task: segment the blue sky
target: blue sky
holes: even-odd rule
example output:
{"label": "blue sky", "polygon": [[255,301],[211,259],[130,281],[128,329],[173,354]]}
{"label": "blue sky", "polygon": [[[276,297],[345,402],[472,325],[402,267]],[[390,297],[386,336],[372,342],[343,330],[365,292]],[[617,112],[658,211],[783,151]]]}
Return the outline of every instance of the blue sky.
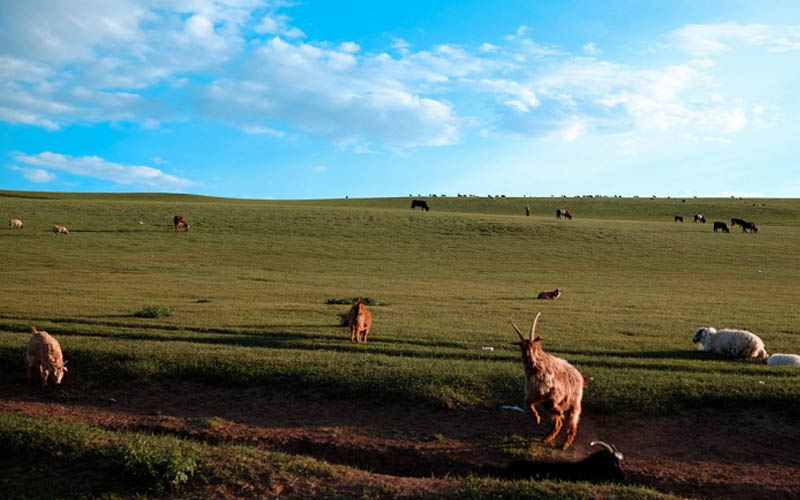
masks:
{"label": "blue sky", "polygon": [[47,191],[180,192],[247,198],[298,198],[403,196],[408,194],[611,195],[800,197],[798,82],[800,78],[800,4],[793,1],[496,1],[448,1],[120,0],[7,0],[0,3],[0,189]]}

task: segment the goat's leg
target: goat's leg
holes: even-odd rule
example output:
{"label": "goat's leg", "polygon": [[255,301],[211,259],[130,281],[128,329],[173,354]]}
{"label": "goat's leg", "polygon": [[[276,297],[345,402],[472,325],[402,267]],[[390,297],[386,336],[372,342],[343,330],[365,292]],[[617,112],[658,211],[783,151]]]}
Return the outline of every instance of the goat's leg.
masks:
{"label": "goat's leg", "polygon": [[560,413],[554,412],[552,417],[553,423],[553,429],[543,440],[544,443],[550,443],[557,435],[560,431],[562,427],[563,423],[563,415]]}
{"label": "goat's leg", "polygon": [[354,325],[350,327],[350,341],[353,342],[357,342],[357,337],[358,335],[357,331],[357,327]]}
{"label": "goat's leg", "polygon": [[534,403],[531,403],[529,406],[536,420],[537,424],[541,424],[541,420],[540,416],[535,408]]}
{"label": "goat's leg", "polygon": [[565,451],[573,442],[577,433],[577,430],[580,416],[580,412],[574,410],[569,413],[567,418],[568,420],[567,424],[566,439],[562,447]]}

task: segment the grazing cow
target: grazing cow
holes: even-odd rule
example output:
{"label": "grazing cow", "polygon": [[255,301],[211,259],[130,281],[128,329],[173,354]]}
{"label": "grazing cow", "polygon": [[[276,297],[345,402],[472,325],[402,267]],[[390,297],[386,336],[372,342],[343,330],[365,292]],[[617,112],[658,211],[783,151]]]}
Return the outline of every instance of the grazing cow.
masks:
{"label": "grazing cow", "polygon": [[758,232],[758,228],[756,226],[753,222],[747,222],[747,221],[741,226],[743,232],[747,232],[748,229],[752,233],[756,233]]}
{"label": "grazing cow", "polygon": [[182,215],[175,215],[173,219],[174,227],[176,232],[179,232],[182,228],[184,232],[189,230],[190,226]]}
{"label": "grazing cow", "polygon": [[22,229],[23,227],[23,223],[21,220],[17,219],[11,219],[9,222],[9,228],[17,228]]}
{"label": "grazing cow", "polygon": [[545,291],[538,294],[537,299],[546,300],[553,300],[558,299],[561,295],[561,288],[557,288],[552,291]]}
{"label": "grazing cow", "polygon": [[27,346],[26,356],[27,370],[26,375],[29,379],[31,375],[31,368],[37,365],[42,381],[42,388],[46,386],[48,379],[52,376],[56,384],[60,384],[65,372],[67,372],[66,361],[63,361],[61,348],[59,342],[45,331],[39,331],[32,325],[31,330],[32,335]]}
{"label": "grazing cow", "polygon": [[713,227],[713,231],[716,232],[719,230],[723,231],[725,233],[729,233],[729,230],[725,222],[718,221],[714,221]]}
{"label": "grazing cow", "polygon": [[705,224],[706,222],[706,220],[703,214],[694,214],[694,221],[695,223],[699,221]]}
{"label": "grazing cow", "polygon": [[415,209],[419,207],[425,211],[427,212],[430,208],[425,200],[420,200],[414,199],[416,200],[412,200],[411,209]]}
{"label": "grazing cow", "polygon": [[53,231],[56,234],[61,234],[70,235],[69,231],[65,226],[61,225],[58,225],[54,226]]}
{"label": "grazing cow", "polygon": [[372,318],[371,314],[368,310],[363,300],[358,300],[352,306],[348,314],[348,325],[350,329],[350,338],[351,342],[362,342],[366,343],[369,332],[371,326]]}
{"label": "grazing cow", "polygon": [[674,220],[675,222],[679,222],[683,223],[684,221],[683,217],[681,216],[676,215],[675,217],[674,215]]}
{"label": "grazing cow", "polygon": [[561,219],[562,216],[571,221],[572,217],[570,210],[564,209],[557,209],[556,214],[557,219]]}
{"label": "grazing cow", "polygon": [[742,227],[744,226],[746,222],[744,219],[736,218],[732,218],[731,221],[731,228],[736,227],[734,226],[738,225]]}

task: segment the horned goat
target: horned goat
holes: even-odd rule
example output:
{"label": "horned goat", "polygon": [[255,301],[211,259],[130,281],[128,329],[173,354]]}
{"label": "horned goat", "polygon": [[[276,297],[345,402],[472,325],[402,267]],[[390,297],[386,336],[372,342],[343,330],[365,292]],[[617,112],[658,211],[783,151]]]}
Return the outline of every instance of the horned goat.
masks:
{"label": "horned goat", "polygon": [[552,462],[517,460],[502,468],[491,466],[483,466],[480,471],[487,475],[510,479],[541,479],[571,481],[585,481],[595,483],[626,483],[626,475],[620,463],[623,459],[623,455],[613,446],[601,441],[593,441],[590,446],[599,446],[603,449],[597,451],[580,461],[576,462]]}
{"label": "horned goat", "polygon": [[767,365],[772,366],[800,366],[800,355],[794,354],[789,354],[775,353],[769,357],[767,361]]}
{"label": "horned goat", "polygon": [[66,366],[67,362],[63,360],[61,348],[59,342],[46,331],[38,331],[34,325],[31,329],[32,336],[29,340],[26,353],[27,371],[26,375],[29,379],[31,375],[31,367],[38,366],[43,388],[47,385],[48,378],[52,376],[56,384],[60,384],[62,380],[64,373],[68,371]]}
{"label": "horned goat", "polygon": [[721,356],[737,358],[768,358],[763,341],[753,333],[746,330],[724,329],[718,331],[712,327],[704,327],[698,329],[694,335],[693,342],[698,344],[698,349],[707,352],[712,352]]}
{"label": "horned goat", "polygon": [[520,346],[524,370],[525,406],[531,409],[538,424],[542,421],[534,405],[538,404],[550,411],[554,429],[542,440],[547,443],[552,442],[562,428],[565,418],[567,422],[566,438],[561,449],[567,449],[574,441],[580,417],[584,383],[584,378],[577,369],[565,360],[544,352],[541,346],[541,337],[535,336],[536,324],[541,313],[538,313],[532,324],[528,339],[524,338],[516,324],[512,320],[511,325],[521,340],[512,344]]}

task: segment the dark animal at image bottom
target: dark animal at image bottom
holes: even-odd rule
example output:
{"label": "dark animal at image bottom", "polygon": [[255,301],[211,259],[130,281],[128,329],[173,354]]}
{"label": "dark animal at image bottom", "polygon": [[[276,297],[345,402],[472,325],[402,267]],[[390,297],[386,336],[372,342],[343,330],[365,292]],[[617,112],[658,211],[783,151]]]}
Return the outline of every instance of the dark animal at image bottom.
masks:
{"label": "dark animal at image bottom", "polygon": [[601,441],[593,441],[590,446],[598,446],[602,448],[580,461],[574,462],[560,461],[556,462],[517,460],[504,467],[484,466],[479,471],[484,475],[510,479],[528,479],[574,481],[585,481],[595,483],[626,483],[626,475],[620,463],[623,459],[623,455],[613,446]]}
{"label": "dark animal at image bottom", "polygon": [[713,224],[713,231],[717,233],[719,229],[720,230],[725,233],[729,233],[729,230],[725,222],[717,221],[716,220]]}
{"label": "dark animal at image bottom", "polygon": [[411,207],[411,209],[415,209],[418,207],[426,211],[429,211],[430,209],[426,201],[422,200],[412,200]]}

